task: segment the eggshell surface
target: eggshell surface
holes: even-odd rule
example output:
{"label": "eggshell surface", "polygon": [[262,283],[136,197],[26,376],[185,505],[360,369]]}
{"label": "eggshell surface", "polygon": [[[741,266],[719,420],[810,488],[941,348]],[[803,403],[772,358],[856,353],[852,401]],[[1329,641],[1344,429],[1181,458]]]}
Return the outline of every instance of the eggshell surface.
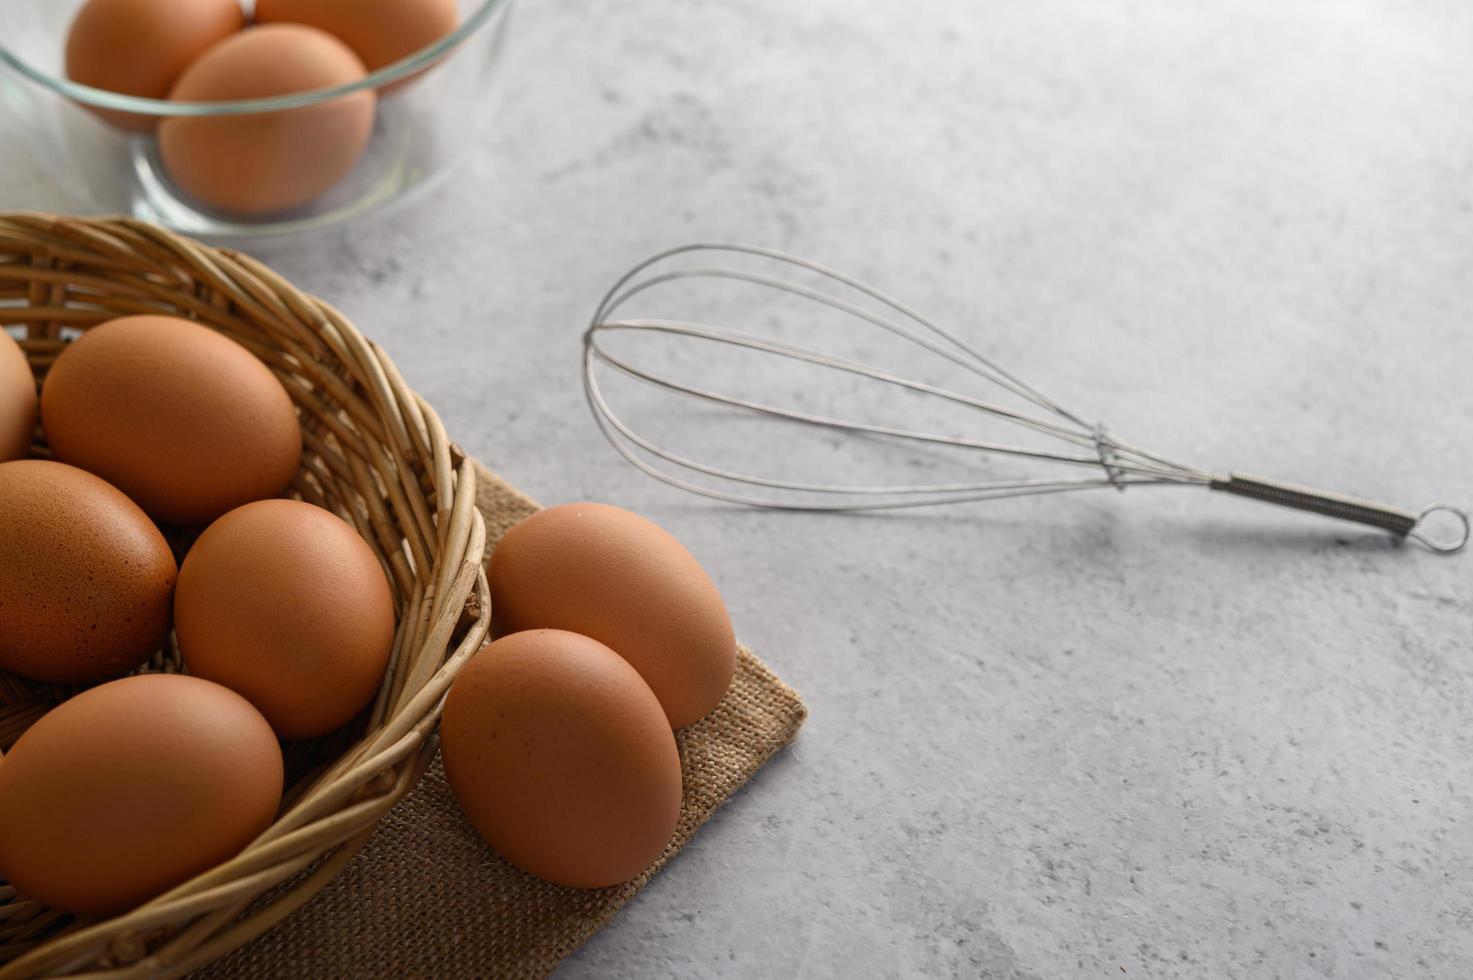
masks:
{"label": "eggshell surface", "polygon": [[120,674],[139,665],[163,644],[168,630],[171,597],[177,568],[166,541],[148,517],[119,490],[90,473],[50,460],[19,460],[0,464],[0,668],[41,681],[70,684],[85,683]]}
{"label": "eggshell surface", "polygon": [[[258,215],[296,208],[327,191],[355,167],[372,134],[376,96],[367,89],[303,108],[242,115],[166,118],[159,126],[159,152],[169,176],[189,195],[210,206],[239,215]],[[248,28],[209,50],[186,70],[168,96],[174,101],[211,102],[264,98],[352,84],[367,74],[361,61],[344,42],[316,28],[295,24],[267,24]]]}
{"label": "eggshell surface", "polygon": [[382,681],[394,640],[395,612],[389,584],[373,552],[349,525],[326,510],[296,500],[268,500],[242,506],[213,523],[198,539],[183,562],[174,606],[176,638],[188,671],[238,691],[260,710],[283,739],[320,736],[347,723],[374,698]]}
{"label": "eggshell surface", "polygon": [[442,717],[442,752],[448,780],[464,812],[481,836],[513,864],[550,882],[573,887],[596,888],[628,880],[657,859],[675,831],[682,803],[681,764],[675,741],[658,701],[633,668],[617,654],[591,638],[559,630],[533,630],[501,639],[483,648],[469,660],[452,685]]}
{"label": "eggshell surface", "polygon": [[243,698],[216,684],[184,675],[153,674],[129,677],[82,692],[46,714],[21,736],[0,766],[0,873],[25,895],[53,908],[102,917],[123,912],[232,857],[270,825],[279,806],[283,785],[283,756],[268,724]]}
{"label": "eggshell surface", "polygon": [[456,0],[256,0],[256,18],[260,23],[287,22],[309,25],[327,32],[343,40],[358,56],[369,71],[374,71],[415,53],[454,31],[458,20]]}
{"label": "eggshell surface", "polygon": [[24,458],[29,454],[37,413],[37,398],[35,381],[23,351],[9,334],[0,329],[0,462]]}
{"label": "eggshell surface", "polygon": [[616,507],[593,503],[576,503],[545,509],[514,526],[496,546],[488,569],[497,635],[538,627],[568,630],[598,639],[632,664],[660,700],[673,728],[683,727],[706,715],[724,696],[735,670],[736,644],[732,625],[718,590],[699,563],[672,535],[643,517]]}
{"label": "eggshell surface", "polygon": [[[236,0],[88,0],[73,18],[66,41],[65,64],[66,77],[81,84],[121,94],[151,99],[165,99],[178,76],[209,48],[244,27],[244,15]],[[156,116],[101,109],[98,114],[127,130],[148,131],[155,125]]]}
{"label": "eggshell surface", "polygon": [[43,427],[55,458],[89,470],[119,487],[158,521],[183,525],[201,525],[244,503],[280,494],[293,478],[301,457],[301,434],[295,410],[286,390],[265,365],[234,341],[198,323],[168,316],[129,316],[97,325],[63,351],[47,377],[40,397]]}

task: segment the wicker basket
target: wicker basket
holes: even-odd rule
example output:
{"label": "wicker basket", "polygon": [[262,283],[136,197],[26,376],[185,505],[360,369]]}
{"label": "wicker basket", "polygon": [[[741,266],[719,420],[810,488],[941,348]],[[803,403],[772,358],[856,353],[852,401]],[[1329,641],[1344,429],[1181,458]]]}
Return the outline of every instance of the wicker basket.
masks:
{"label": "wicker basket", "polygon": [[[0,214],[0,324],[25,327],[22,346],[39,380],[73,332],[125,314],[162,313],[191,317],[242,343],[277,374],[299,407],[305,451],[292,493],[348,519],[380,558],[394,591],[398,626],[390,665],[378,699],[362,719],[343,733],[287,746],[287,792],[277,821],[241,854],[127,914],[99,922],[78,922],[0,888],[0,978],[82,974],[113,977],[177,976],[224,954],[270,928],[318,892],[366,841],[378,821],[413,786],[434,755],[437,718],[454,671],[483,643],[489,622],[489,599],[482,563],[487,532],[476,508],[474,466],[448,439],[434,411],[404,383],[391,361],[330,306],[297,290],[258,262],[230,250],[209,247],[131,219],[80,219],[31,214]],[[0,673],[0,747],[8,748],[29,724],[69,693]],[[142,670],[178,671],[179,655],[172,639]],[[38,433],[35,454],[47,455]]]}

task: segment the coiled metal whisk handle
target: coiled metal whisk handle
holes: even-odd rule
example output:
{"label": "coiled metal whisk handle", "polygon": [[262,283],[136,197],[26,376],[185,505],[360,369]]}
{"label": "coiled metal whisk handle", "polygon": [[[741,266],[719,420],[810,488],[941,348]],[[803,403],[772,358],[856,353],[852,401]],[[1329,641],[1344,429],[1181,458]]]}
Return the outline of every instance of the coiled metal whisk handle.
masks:
{"label": "coiled metal whisk handle", "polygon": [[[1211,489],[1260,500],[1291,508],[1380,528],[1403,538],[1409,538],[1435,552],[1454,553],[1466,547],[1473,529],[1467,512],[1448,504],[1437,503],[1416,512],[1307,486],[1234,472],[1224,476],[1214,476],[1209,484]],[[1449,512],[1461,522],[1461,536],[1441,541],[1416,530],[1425,518],[1436,512]]]}

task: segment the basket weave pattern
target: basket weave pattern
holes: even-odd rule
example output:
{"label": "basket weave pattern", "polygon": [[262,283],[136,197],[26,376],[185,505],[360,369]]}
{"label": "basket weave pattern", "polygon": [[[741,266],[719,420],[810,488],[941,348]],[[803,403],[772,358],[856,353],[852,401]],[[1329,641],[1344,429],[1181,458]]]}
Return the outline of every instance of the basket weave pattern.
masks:
{"label": "basket weave pattern", "polygon": [[[0,885],[0,980],[45,975],[167,977],[180,975],[234,949],[271,927],[315,895],[371,836],[379,820],[412,788],[435,754],[434,728],[453,673],[485,640],[491,607],[482,565],[486,528],[475,506],[475,465],[449,441],[435,412],[405,384],[390,360],[332,307],[299,291],[255,260],[227,249],[212,248],[132,219],[75,219],[36,214],[0,214],[0,325],[23,327],[22,345],[39,383],[70,337],[108,319],[131,314],[172,314],[194,319],[241,343],[277,374],[299,409],[305,451],[291,493],[332,511],[352,524],[380,559],[392,587],[398,622],[390,665],[379,695],[365,717],[342,733],[286,747],[288,789],[277,821],[241,854],[125,915],[98,922],[75,922]],[[8,748],[43,713],[71,692],[0,673],[0,748]],[[141,670],[177,671],[181,663],[172,637]],[[39,431],[33,453],[47,455]]]}

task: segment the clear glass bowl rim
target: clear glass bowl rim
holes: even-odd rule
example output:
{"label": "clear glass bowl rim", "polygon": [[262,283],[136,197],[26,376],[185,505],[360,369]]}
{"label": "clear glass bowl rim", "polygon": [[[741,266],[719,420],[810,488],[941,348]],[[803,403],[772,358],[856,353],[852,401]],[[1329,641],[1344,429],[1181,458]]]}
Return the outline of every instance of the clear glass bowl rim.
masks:
{"label": "clear glass bowl rim", "polygon": [[511,0],[486,0],[451,33],[432,44],[398,61],[370,73],[361,79],[341,86],[258,99],[212,102],[178,102],[125,95],[80,84],[36,69],[0,42],[0,61],[31,81],[87,106],[157,116],[198,116],[237,115],[297,109],[330,101],[359,91],[379,88],[414,74],[435,63],[480,28],[499,10],[510,5]]}

